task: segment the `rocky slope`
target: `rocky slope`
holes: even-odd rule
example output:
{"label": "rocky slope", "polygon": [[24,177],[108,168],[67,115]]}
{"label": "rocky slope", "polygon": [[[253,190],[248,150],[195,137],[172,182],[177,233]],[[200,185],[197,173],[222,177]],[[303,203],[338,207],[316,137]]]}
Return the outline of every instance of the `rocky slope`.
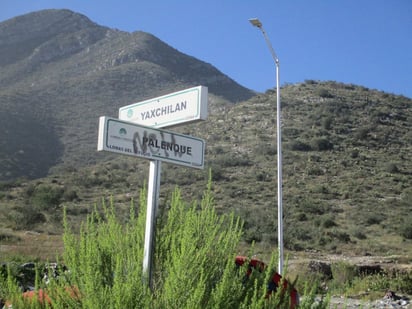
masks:
{"label": "rocky slope", "polygon": [[254,93],[238,84],[211,65],[188,55],[182,53],[147,32],[128,33],[97,25],[86,17],[68,10],[45,10],[17,17],[0,23],[0,131],[5,132],[0,147],[0,180],[8,180],[23,176],[34,178],[46,175],[51,167],[60,163],[67,165],[95,163],[95,139],[98,117],[102,115],[116,116],[119,107],[153,97],[199,85],[207,86],[212,97],[221,98],[216,101],[230,104],[250,98]]}

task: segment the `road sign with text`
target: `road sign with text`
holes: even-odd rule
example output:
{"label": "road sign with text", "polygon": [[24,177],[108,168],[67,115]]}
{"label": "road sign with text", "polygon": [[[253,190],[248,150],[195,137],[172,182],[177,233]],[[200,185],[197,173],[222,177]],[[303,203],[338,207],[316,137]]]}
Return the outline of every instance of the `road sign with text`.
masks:
{"label": "road sign with text", "polygon": [[205,144],[204,140],[190,136],[145,126],[113,118],[102,116],[99,120],[98,151],[106,151],[118,153],[131,156],[140,157],[153,160],[158,160],[185,166],[202,169],[204,166],[204,160]]}
{"label": "road sign with text", "polygon": [[208,92],[208,88],[204,86],[198,86],[192,88],[172,93],[159,97],[154,98],[122,107],[119,110],[119,119],[147,126],[159,128],[174,126],[183,123],[188,123],[207,119]]}

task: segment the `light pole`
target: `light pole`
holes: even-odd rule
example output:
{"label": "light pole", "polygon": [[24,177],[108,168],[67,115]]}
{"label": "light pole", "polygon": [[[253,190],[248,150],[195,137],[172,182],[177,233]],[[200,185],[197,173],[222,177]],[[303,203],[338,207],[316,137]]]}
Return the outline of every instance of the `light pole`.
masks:
{"label": "light pole", "polygon": [[279,60],[274,50],[266,33],[263,28],[262,23],[256,18],[248,19],[252,25],[258,27],[261,31],[263,35],[268,46],[276,66],[276,84],[277,106],[277,171],[278,177],[277,181],[278,187],[278,248],[279,252],[278,265],[278,271],[281,275],[283,271],[283,220],[282,197],[282,162],[281,139],[281,113],[280,96],[279,73]]}

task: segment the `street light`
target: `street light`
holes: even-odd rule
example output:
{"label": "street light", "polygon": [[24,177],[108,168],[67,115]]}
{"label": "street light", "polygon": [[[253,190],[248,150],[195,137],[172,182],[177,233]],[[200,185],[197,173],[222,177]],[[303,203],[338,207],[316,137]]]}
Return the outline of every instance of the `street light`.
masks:
{"label": "street light", "polygon": [[281,139],[281,112],[280,97],[279,74],[279,60],[272,46],[266,33],[263,28],[262,23],[256,18],[248,19],[252,25],[258,27],[261,31],[263,35],[268,46],[276,66],[276,83],[277,105],[277,167],[278,177],[277,181],[278,187],[278,248],[279,246],[278,272],[282,275],[283,269],[283,220],[282,197],[282,162]]}

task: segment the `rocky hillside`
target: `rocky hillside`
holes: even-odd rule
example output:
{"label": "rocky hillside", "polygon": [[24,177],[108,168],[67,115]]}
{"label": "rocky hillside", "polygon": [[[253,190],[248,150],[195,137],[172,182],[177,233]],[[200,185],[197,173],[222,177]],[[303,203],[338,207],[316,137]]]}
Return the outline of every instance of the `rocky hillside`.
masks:
{"label": "rocky hillside", "polygon": [[[13,230],[29,230],[45,234],[60,234],[62,225],[62,211],[64,206],[70,223],[78,227],[97,202],[112,200],[120,214],[128,214],[130,201],[139,201],[139,193],[147,181],[149,164],[146,160],[96,152],[98,115],[117,116],[117,108],[131,103],[200,84],[208,86],[210,112],[207,121],[176,128],[180,132],[206,139],[205,170],[196,170],[162,163],[160,211],[167,210],[171,192],[178,185],[187,201],[199,199],[206,186],[209,168],[212,172],[214,201],[219,212],[233,212],[245,221],[244,243],[256,243],[256,251],[266,252],[275,246],[277,240],[276,104],[276,92],[269,90],[263,94],[255,94],[240,86],[208,64],[181,53],[147,33],[126,33],[98,26],[83,16],[69,11],[53,10],[28,14],[0,24],[0,56],[2,60],[0,78],[0,133],[0,199],[0,238],[18,242],[22,238]],[[286,249],[295,251],[323,251],[336,254],[399,256],[409,264],[412,253],[412,99],[358,86],[331,81],[308,80],[303,83],[283,86],[281,90],[282,110],[284,241]]]}
{"label": "rocky hillside", "polygon": [[[392,95],[358,86],[331,82],[306,81],[305,83],[285,86],[281,89],[282,105],[284,241],[285,247],[296,252],[304,250],[329,252],[334,254],[379,255],[399,255],[406,259],[412,257],[412,189],[412,137],[412,100],[405,97]],[[256,242],[256,252],[265,252],[277,242],[276,145],[275,92],[269,91],[238,104],[219,106],[204,122],[176,128],[180,132],[204,138],[206,142],[206,170],[195,170],[170,164],[162,164],[160,210],[167,210],[171,192],[177,186],[181,188],[184,198],[189,201],[200,198],[206,186],[209,168],[211,169],[216,207],[219,212],[233,212],[245,221],[244,239],[246,243]],[[130,201],[138,201],[140,192],[148,178],[148,164],[146,160],[100,153],[98,163],[85,167],[73,165],[42,179],[28,182],[20,181],[3,183],[0,189],[0,218],[5,227],[16,229],[33,229],[39,232],[60,233],[62,207],[66,208],[71,223],[77,226],[98,202],[112,200],[120,213],[128,214]]]}
{"label": "rocky hillside", "polygon": [[182,53],[148,33],[141,32],[127,33],[97,25],[84,16],[67,10],[45,10],[17,17],[0,23],[0,130],[4,133],[0,143],[0,180],[8,180],[23,176],[33,178],[46,175],[50,168],[58,164],[72,165],[95,163],[95,148],[98,117],[102,115],[117,116],[118,108],[141,100],[198,85],[207,86],[212,97],[217,97],[214,101],[231,104],[253,97],[253,92],[241,86],[209,64]]}

